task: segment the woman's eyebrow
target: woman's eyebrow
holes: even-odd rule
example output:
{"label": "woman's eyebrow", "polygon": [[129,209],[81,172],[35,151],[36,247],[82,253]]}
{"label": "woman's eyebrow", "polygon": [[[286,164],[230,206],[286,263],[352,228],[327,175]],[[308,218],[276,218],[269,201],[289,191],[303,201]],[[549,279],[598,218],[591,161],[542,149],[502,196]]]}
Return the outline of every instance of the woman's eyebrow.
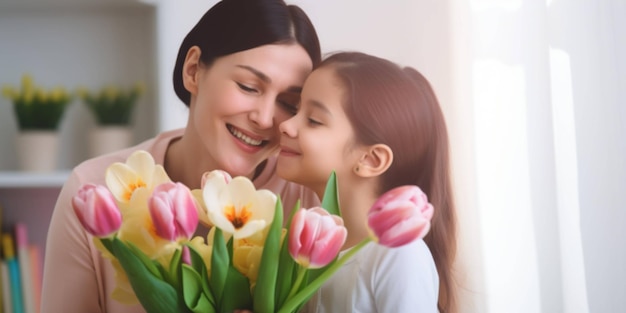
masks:
{"label": "woman's eyebrow", "polygon": [[300,86],[291,86],[286,90],[291,93],[301,94],[302,91],[302,87]]}
{"label": "woman's eyebrow", "polygon": [[235,66],[249,71],[252,73],[264,82],[269,84],[270,83],[272,82],[270,78],[266,75],[260,71],[250,66],[246,65],[237,65]]}
{"label": "woman's eyebrow", "polygon": [[[236,65],[236,67],[244,69],[250,72],[259,78],[259,79],[268,84],[271,84],[272,81],[271,78],[266,75],[262,72],[258,70],[253,67],[246,65]],[[302,86],[291,86],[286,90],[289,92],[300,94],[302,90]]]}

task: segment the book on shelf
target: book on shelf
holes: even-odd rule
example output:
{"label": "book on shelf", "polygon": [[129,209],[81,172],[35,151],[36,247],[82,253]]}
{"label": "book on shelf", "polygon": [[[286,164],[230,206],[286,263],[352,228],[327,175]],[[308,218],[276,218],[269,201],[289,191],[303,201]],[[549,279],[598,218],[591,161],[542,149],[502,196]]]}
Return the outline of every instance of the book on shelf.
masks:
{"label": "book on shelf", "polygon": [[41,308],[41,294],[42,290],[43,270],[43,255],[40,246],[31,244],[29,247],[30,261],[32,270],[33,290],[35,308],[35,312],[39,313]]}
{"label": "book on shelf", "polygon": [[[5,313],[12,313],[12,306],[10,292],[10,284],[9,273],[7,265],[4,261],[3,257],[0,257],[0,312]],[[3,254],[2,235],[2,228],[1,230],[3,207],[1,202],[0,204],[0,256],[4,255]]]}
{"label": "book on shelf", "polygon": [[7,232],[3,232],[2,235],[3,261],[6,265],[9,276],[9,283],[10,297],[12,305],[12,313],[24,313],[21,282],[19,264],[15,254],[13,234]]}
{"label": "book on shelf", "polygon": [[13,313],[13,308],[11,290],[11,283],[9,269],[7,264],[4,260],[0,260],[0,270],[2,291],[1,295],[2,299],[2,309],[4,313]]}
{"label": "book on shelf", "polygon": [[40,313],[42,277],[42,266],[43,262],[42,257],[41,247],[28,241],[28,229],[26,224],[18,222],[13,225],[12,231],[5,230],[1,232],[1,237],[0,244],[3,255],[0,261],[0,285],[1,289],[0,296],[0,313]]}
{"label": "book on shelf", "polygon": [[16,248],[16,254],[19,265],[21,283],[23,304],[25,313],[36,313],[35,307],[36,306],[34,297],[35,293],[32,269],[32,265],[30,260],[30,256],[28,234],[28,230],[26,224],[19,222],[14,225],[14,236]]}

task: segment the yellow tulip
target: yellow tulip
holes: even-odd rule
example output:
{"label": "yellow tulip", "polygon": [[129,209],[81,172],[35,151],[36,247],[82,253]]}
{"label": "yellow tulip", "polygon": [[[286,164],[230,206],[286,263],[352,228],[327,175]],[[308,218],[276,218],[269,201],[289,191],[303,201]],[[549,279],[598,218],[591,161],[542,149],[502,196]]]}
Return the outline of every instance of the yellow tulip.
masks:
{"label": "yellow tulip", "polygon": [[156,165],[151,155],[147,151],[140,150],[135,152],[127,159],[126,163],[117,162],[113,164],[106,170],[105,179],[107,186],[119,202],[124,203],[130,202],[134,192],[142,188],[147,189],[150,194],[156,185],[171,181],[164,169],[161,165]]}
{"label": "yellow tulip", "polygon": [[251,236],[257,232],[261,231],[271,224],[274,216],[276,201],[276,195],[268,190],[256,190],[251,180],[243,176],[234,177],[232,180],[224,179],[225,172],[221,171],[212,171],[206,178],[203,188],[203,198],[207,211],[208,217],[212,224],[219,228],[225,233],[232,234],[235,239],[245,238]]}

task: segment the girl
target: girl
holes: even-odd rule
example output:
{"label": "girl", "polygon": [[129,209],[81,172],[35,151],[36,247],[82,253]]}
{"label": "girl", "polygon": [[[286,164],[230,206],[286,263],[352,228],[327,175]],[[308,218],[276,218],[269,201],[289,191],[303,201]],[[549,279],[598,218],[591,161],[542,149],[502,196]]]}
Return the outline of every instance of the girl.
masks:
{"label": "girl", "polygon": [[120,303],[112,297],[115,286],[114,270],[109,261],[104,259],[72,211],[71,200],[80,186],[87,183],[104,184],[105,169],[114,162],[124,162],[132,152],[139,149],[148,151],[156,162],[163,165],[170,178],[193,189],[200,188],[202,173],[219,168],[235,175],[243,175],[252,178],[257,188],[270,189],[292,204],[284,206],[290,209],[298,198],[311,207],[319,203],[316,195],[295,184],[286,182],[275,175],[275,165],[280,136],[278,124],[290,116],[284,107],[295,103],[306,77],[322,58],[318,38],[309,19],[299,7],[285,4],[282,0],[222,0],[208,10],[182,42],[175,65],[173,79],[175,91],[183,103],[189,107],[189,117],[186,128],[163,133],[135,147],[88,160],[76,167],[61,191],[54,209],[47,237],[42,300],[42,311],[49,313],[93,313],[102,312],[133,313],[146,312],[140,306]]}
{"label": "girl", "polygon": [[368,210],[383,192],[401,185],[417,185],[425,192],[435,209],[430,232],[425,238],[398,248],[390,249],[371,243],[362,249],[331,278],[306,305],[307,312],[456,312],[451,269],[455,253],[455,217],[449,173],[448,140],[444,118],[434,93],[427,80],[413,68],[401,68],[386,60],[360,53],[339,53],[329,57],[307,78],[295,116],[279,125],[282,135],[277,172],[282,178],[311,187],[321,198],[330,173],[334,170],[337,176],[341,213],[349,235],[343,248],[348,249],[367,237],[366,217]]}

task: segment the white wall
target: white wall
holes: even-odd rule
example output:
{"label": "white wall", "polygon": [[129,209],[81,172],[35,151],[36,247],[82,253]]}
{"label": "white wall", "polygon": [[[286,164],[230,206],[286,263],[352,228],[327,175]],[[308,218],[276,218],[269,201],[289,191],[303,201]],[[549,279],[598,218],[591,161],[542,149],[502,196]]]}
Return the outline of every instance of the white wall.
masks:
{"label": "white wall", "polygon": [[[299,5],[306,11],[316,27],[321,41],[323,53],[339,50],[357,50],[388,58],[401,64],[413,66],[424,73],[432,82],[436,90],[447,85],[450,79],[450,63],[445,61],[450,53],[449,42],[448,10],[446,2],[434,0],[420,1],[403,0],[387,2],[383,5],[377,0],[295,0],[286,2]],[[200,4],[196,1],[186,0],[184,1],[156,1],[158,10],[157,17],[161,36],[159,40],[159,59],[161,72],[160,96],[164,105],[160,114],[159,127],[163,130],[185,126],[186,121],[186,110],[174,94],[171,79],[171,75],[178,48],[184,36],[207,9],[217,1],[204,1]],[[443,103],[449,103],[446,92],[438,92]]]}

